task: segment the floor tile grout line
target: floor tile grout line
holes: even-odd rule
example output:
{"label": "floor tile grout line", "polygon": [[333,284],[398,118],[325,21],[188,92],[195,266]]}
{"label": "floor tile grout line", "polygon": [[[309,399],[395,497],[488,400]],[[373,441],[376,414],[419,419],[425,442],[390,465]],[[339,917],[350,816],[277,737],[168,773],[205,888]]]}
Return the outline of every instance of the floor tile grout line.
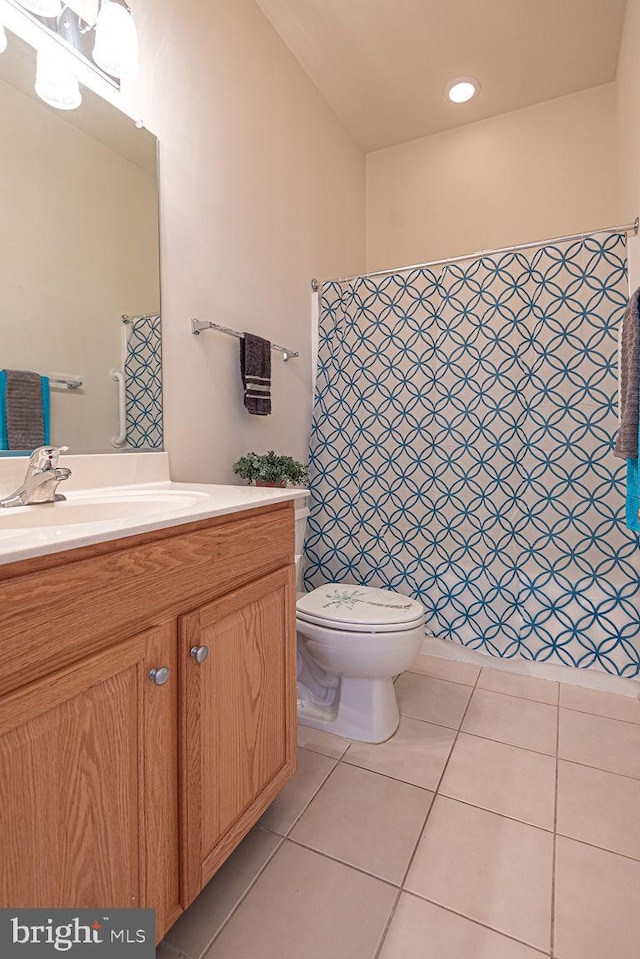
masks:
{"label": "floor tile grout line", "polygon": [[478,691],[506,697],[513,699],[518,699],[527,702],[545,706],[549,706],[553,708],[559,708],[559,704],[557,700],[554,704],[545,700],[535,699],[525,696],[485,687],[481,686],[477,686]]}
{"label": "floor tile grout line", "polygon": [[[553,835],[555,827],[545,827],[535,823],[506,814],[472,802],[431,789],[427,789],[363,767],[355,767],[383,778],[414,787],[432,795],[432,801],[429,805],[429,811],[426,815],[420,831],[424,831],[426,820],[437,795],[452,802],[485,812],[548,834]],[[351,867],[375,879],[397,886],[398,884],[351,862],[341,859],[298,839],[292,838],[291,834],[284,835],[264,826],[255,826],[281,840],[287,839],[295,844],[311,850],[332,860]],[[562,838],[566,838],[621,857],[635,862],[640,861],[640,857],[636,858],[571,836],[566,836],[561,833]],[[416,849],[421,837],[421,835],[416,844]],[[451,748],[452,753],[455,743]]]}
{"label": "floor tile grout line", "polygon": [[[597,713],[591,712],[560,704],[558,709],[563,709],[569,712],[573,712],[592,717],[625,724],[625,725],[640,728],[640,721],[636,722],[619,718],[620,717],[607,716]],[[626,699],[630,697],[622,697]]]}
{"label": "floor tile grout line", "polygon": [[158,948],[161,946],[173,955],[174,955],[180,959],[196,959],[196,957],[193,957],[174,946],[165,938],[163,938],[156,948]]}
{"label": "floor tile grout line", "polygon": [[[205,959],[206,955],[218,937],[242,904],[260,877],[284,843],[285,838],[276,834],[270,833],[279,840],[269,855],[229,913],[198,956],[190,957],[187,959]],[[261,828],[256,825],[252,828]]]}
{"label": "floor tile grout line", "polygon": [[333,773],[339,764],[339,760],[335,760],[334,764],[312,795],[300,813],[296,818],[289,828],[288,832],[284,835],[266,827],[259,826],[259,821],[254,825],[260,828],[279,839],[280,841],[273,851],[271,855],[245,892],[234,908],[230,913],[212,938],[199,959],[205,959],[207,953],[213,944],[244,901],[257,880],[269,864],[275,855],[281,848],[284,842],[303,814],[321,789]]}
{"label": "floor tile grout line", "polygon": [[[446,679],[441,676],[436,676],[426,672],[419,672],[408,668],[407,672],[427,678],[449,683],[496,693],[500,695],[506,695],[512,698],[526,699],[527,701],[538,702],[545,705],[553,705],[558,706],[559,694],[559,688],[557,689],[556,703],[548,703],[547,701],[534,699],[521,695],[478,685],[482,677],[482,673],[480,673],[475,683],[466,683],[453,679]],[[537,677],[514,673],[506,670],[493,670],[501,675],[511,676],[526,680],[531,679],[536,682],[543,682],[560,687],[561,682],[556,680],[548,680]],[[486,668],[481,666],[481,671]],[[634,697],[623,697],[632,699]]]}
{"label": "floor tile grout line", "polygon": [[[618,677],[635,683],[639,690],[630,695],[609,689],[600,689],[595,687],[566,682],[561,679],[552,679],[513,671],[509,669],[500,669],[493,665],[478,664],[470,661],[450,659],[443,657],[438,657],[428,653],[422,654],[448,663],[452,663],[480,669],[480,674],[485,670],[494,675],[510,676],[525,680],[530,679],[556,685],[560,694],[561,687],[583,690],[589,693],[618,696],[626,700],[640,701],[640,684],[638,684],[638,677]],[[410,668],[404,672],[410,672],[446,682],[451,682],[457,685],[466,685],[471,686],[476,684],[462,682],[454,679],[446,679],[441,676],[437,676],[427,672],[417,671]],[[515,695],[508,693],[500,693],[504,695]],[[486,688],[479,685],[481,689]]]}
{"label": "floor tile grout line", "polygon": [[515,822],[546,833],[552,836],[554,831],[553,827],[547,827],[501,812],[495,810],[455,796],[451,796],[439,791],[437,795],[450,801],[476,809],[477,809],[510,821]]}
{"label": "floor tile grout line", "polygon": [[289,836],[283,838],[288,842],[297,847],[316,854],[327,860],[346,867],[358,873],[397,890],[400,888],[398,883],[374,873],[368,871],[362,867],[341,859],[315,847],[309,845]]}
{"label": "floor tile grout line", "polygon": [[[413,862],[414,857],[427,824],[437,793],[434,791],[428,808],[421,827],[418,833],[415,845],[411,853],[405,870],[394,902],[386,923],[373,959],[378,959],[382,950],[396,912],[401,897],[404,889],[404,884]],[[454,749],[456,739],[454,739],[450,750],[449,757]]]}
{"label": "floor tile grout line", "polygon": [[[544,826],[516,816],[501,812],[460,797],[441,792],[442,780],[451,755],[459,737],[458,732],[464,735],[474,735],[465,733],[462,730],[456,731],[447,727],[438,727],[448,729],[456,734],[449,750],[449,755],[438,780],[437,784],[433,786],[423,786],[413,782],[356,763],[350,761],[346,758],[346,751],[342,758],[339,762],[343,764],[396,782],[401,783],[426,792],[432,793],[434,798],[437,794],[444,798],[451,800],[463,805],[482,810],[509,820],[520,823],[550,834],[554,833],[554,825],[548,826]],[[476,738],[481,738],[485,741],[490,742],[494,742],[498,745],[503,745],[515,749],[522,749],[535,755],[541,756],[553,761],[557,764],[557,758],[550,754],[541,753],[511,744],[505,743],[499,741],[486,739],[483,737],[473,737]],[[554,802],[554,812],[555,810],[555,800]],[[635,857],[625,857],[633,859]]]}
{"label": "floor tile grout line", "polygon": [[441,774],[436,785],[433,797],[428,809],[422,826],[419,832],[402,879],[400,887],[373,959],[379,959],[396,912],[400,899],[405,888],[406,881],[425,830],[443,778],[458,739],[463,721],[469,706],[480,675],[480,672],[473,687],[466,687],[471,689],[468,700],[462,715]]}
{"label": "floor tile grout line", "polygon": [[558,701],[552,703],[524,696],[484,687],[478,686],[473,690],[483,693],[487,693],[498,696],[505,697],[509,699],[516,699],[528,703],[536,704],[542,706],[546,706],[557,710],[560,708]]}
{"label": "floor tile grout line", "polygon": [[427,673],[416,671],[409,668],[402,673],[396,678],[399,678],[407,673],[417,676],[421,676],[425,678],[453,685],[462,686],[466,688],[475,688],[475,683],[465,683],[452,679],[446,679],[441,676],[437,676]]}
{"label": "floor tile grout line", "polygon": [[547,680],[536,677],[517,674],[506,671],[498,671],[501,675],[516,676],[523,679],[532,679],[536,681],[554,683],[558,688],[556,702],[552,703],[545,700],[536,699],[503,690],[499,690],[475,684],[463,683],[427,673],[413,671],[410,669],[406,671],[427,678],[476,689],[494,694],[550,706],[604,719],[610,719],[618,722],[622,722],[632,726],[640,726],[640,720],[636,721],[623,719],[563,704],[560,699],[561,686],[567,686],[571,688],[586,689],[590,692],[599,693],[606,695],[620,696],[623,700],[629,700],[633,702],[638,702],[640,696],[629,696],[609,691],[593,690],[589,687],[576,686],[564,683],[558,680]]}
{"label": "floor tile grout line", "polygon": [[413,863],[417,851],[423,837],[436,799],[443,779],[457,743],[465,717],[467,713],[481,674],[479,673],[473,686],[465,688],[470,689],[470,693],[455,734],[450,750],[435,788],[433,798],[431,802],[407,865],[401,883],[399,891],[374,958],[378,959],[383,948],[402,894],[405,890],[405,884]]}
{"label": "floor tile grout line", "polygon": [[[605,689],[568,682],[561,678],[555,679],[548,679],[544,677],[532,676],[526,672],[515,671],[505,665],[500,666],[498,663],[506,664],[512,662],[538,667],[539,661],[522,657],[496,657],[490,654],[481,653],[482,661],[478,662],[472,659],[460,659],[421,650],[420,655],[443,662],[470,667],[474,667],[494,673],[502,673],[527,678],[540,679],[547,682],[554,682],[560,685],[580,688],[595,692],[602,692],[614,695],[626,695],[616,693],[611,689]],[[640,677],[640,672],[630,676],[626,676],[601,670],[597,670],[598,677],[629,680],[637,684]],[[451,645],[451,640],[432,634],[427,634],[425,639],[436,639]],[[575,673],[577,667],[559,664],[554,664]],[[453,644],[458,647],[476,652],[463,644]],[[541,665],[546,665],[543,661]]]}
{"label": "floor tile grout line", "polygon": [[341,762],[353,769],[359,769],[366,772],[370,772],[376,775],[382,776],[395,782],[398,782],[430,793],[435,794],[435,786],[423,786],[414,782],[391,775],[351,761],[344,759]]}
{"label": "floor tile grout line", "polygon": [[[500,739],[493,739],[487,736],[482,736],[474,732],[470,732],[464,729],[460,729],[461,734],[472,736],[486,741],[499,743],[547,757],[554,758],[554,754],[542,752],[522,745]],[[558,756],[558,759],[563,762],[567,762],[587,768],[594,769],[614,775],[618,775],[636,782],[640,781],[640,776],[633,776],[629,774],[595,765],[582,762],[562,756]],[[434,725],[439,725],[443,728],[452,730],[452,727],[446,727],[436,723],[431,723]]]}
{"label": "floor tile grout line", "polygon": [[559,762],[564,762],[579,766],[583,768],[590,769],[616,776],[619,776],[637,783],[640,782],[640,776],[633,776],[627,773],[623,773],[619,771],[605,768],[601,766],[597,766],[578,761],[573,759],[568,759],[562,756],[558,757]]}
{"label": "floor tile grout line", "polygon": [[[460,727],[457,731],[455,727],[443,725],[445,724],[435,722],[433,719],[428,720],[402,713],[401,716],[409,719],[429,725],[435,726],[441,729],[445,729],[454,733],[459,732],[466,736],[470,736],[490,742],[494,742],[499,744],[509,746],[539,755],[554,758],[554,754],[533,749],[520,743],[506,742],[505,740],[492,738],[487,736],[482,736],[475,732],[471,732]],[[635,781],[640,781],[640,776],[635,776],[615,770],[605,768],[601,766],[597,766],[561,756],[557,756],[560,761],[569,763],[591,769],[595,769],[613,775],[617,775]],[[348,752],[348,748],[342,755],[338,762],[344,761]],[[334,756],[328,756],[324,753],[316,753],[327,758],[336,760]],[[357,765],[354,763],[350,763],[346,760],[350,765]],[[307,749],[309,747],[299,747]],[[594,714],[585,714],[589,716]],[[422,788],[429,788],[427,787],[419,787]]]}
{"label": "floor tile grout line", "polygon": [[310,806],[324,786],[333,774],[340,763],[340,760],[334,760],[333,766],[319,784],[294,820],[284,833],[278,833],[268,827],[262,827],[275,834],[288,838],[291,832],[295,827],[300,819]]}
{"label": "floor tile grout line", "polygon": [[492,932],[501,937],[525,946],[538,953],[542,957],[550,958],[549,952],[542,949],[497,928],[456,910],[436,900],[432,899],[408,889],[402,889],[403,893],[423,902],[427,902],[451,914],[461,918],[475,925]]}
{"label": "floor tile grout line", "polygon": [[378,959],[384,946],[387,936],[396,913],[397,908],[402,894],[402,888],[398,888],[396,897],[382,932],[378,945],[374,954],[373,955],[373,959]]}
{"label": "floor tile grout line", "polygon": [[[298,742],[297,745],[297,749],[303,749],[308,752],[314,753],[316,755],[320,755],[332,760],[339,762],[347,752],[349,747],[346,748],[342,754],[338,757],[322,752],[318,749],[308,745],[304,745]],[[349,746],[352,744],[350,742]]]}
{"label": "floor tile grout line", "polygon": [[[473,695],[477,687],[477,683],[480,677],[478,676],[476,683],[471,689],[471,692],[457,728],[455,734],[450,750],[438,781],[434,790],[434,799],[431,805],[421,833],[416,844],[411,860],[412,862],[419,844],[421,840],[434,802],[439,793],[443,780],[459,738],[462,731],[462,727],[473,698]],[[402,884],[403,888],[411,865],[410,862],[405,873]]]}
{"label": "floor tile grout line", "polygon": [[638,864],[640,863],[640,855],[636,856],[635,857],[607,847],[601,846],[591,842],[568,835],[562,832],[557,832],[557,838],[566,839],[584,846],[616,856],[627,861]]}
{"label": "floor tile grout line", "polygon": [[410,787],[435,795],[435,787],[422,786],[418,784],[401,779],[396,776],[392,776],[374,769],[351,762],[343,759],[339,761],[352,769],[359,769],[364,772],[370,773],[377,776],[396,782],[401,783]]}
{"label": "floor tile grout line", "polygon": [[[402,716],[419,721],[429,723],[454,732],[461,732],[466,735],[471,735],[478,738],[494,742],[500,742],[506,745],[510,745],[522,749],[541,755],[553,756],[553,753],[547,753],[519,744],[491,738],[459,727],[447,726],[442,723],[438,723],[433,720],[427,720],[416,717],[406,713],[402,713]],[[463,722],[466,715],[466,709],[463,718]],[[539,704],[542,705],[549,705],[547,704]]]}

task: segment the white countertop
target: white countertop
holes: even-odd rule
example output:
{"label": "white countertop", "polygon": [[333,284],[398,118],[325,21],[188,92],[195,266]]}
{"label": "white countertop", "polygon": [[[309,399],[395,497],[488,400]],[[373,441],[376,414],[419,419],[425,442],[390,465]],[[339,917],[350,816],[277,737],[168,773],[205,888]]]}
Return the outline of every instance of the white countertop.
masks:
{"label": "white countertop", "polygon": [[[59,491],[67,497],[66,503],[0,509],[0,565],[121,538],[296,499],[303,499],[309,494],[305,489],[260,488],[238,485],[217,485],[171,482],[168,478],[168,458],[161,454],[105,454],[93,456],[61,457],[60,464],[72,468],[72,477],[60,485]],[[10,458],[0,463],[0,497],[12,492],[23,477],[27,459]],[[109,512],[108,518],[93,519],[92,510]],[[143,511],[141,515],[117,515],[139,508]],[[64,513],[74,514],[73,522],[63,521]],[[26,528],[15,528],[16,523],[29,523]]]}

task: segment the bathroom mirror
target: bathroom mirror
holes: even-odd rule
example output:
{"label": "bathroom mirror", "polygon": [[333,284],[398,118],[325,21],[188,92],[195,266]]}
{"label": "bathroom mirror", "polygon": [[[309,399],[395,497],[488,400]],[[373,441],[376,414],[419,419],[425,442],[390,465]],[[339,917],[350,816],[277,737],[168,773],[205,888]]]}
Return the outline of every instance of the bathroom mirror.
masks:
{"label": "bathroom mirror", "polygon": [[[110,104],[83,87],[81,107],[66,112],[49,106],[35,95],[36,51],[8,32],[8,49],[0,55],[0,214],[3,226],[0,265],[0,370],[30,371],[49,378],[48,400],[51,444],[69,446],[71,453],[162,448],[162,406],[157,169],[157,146],[155,138]],[[0,397],[0,420],[12,417],[4,396]],[[1,445],[7,447],[6,422],[0,423]],[[138,318],[122,323],[121,315]]]}

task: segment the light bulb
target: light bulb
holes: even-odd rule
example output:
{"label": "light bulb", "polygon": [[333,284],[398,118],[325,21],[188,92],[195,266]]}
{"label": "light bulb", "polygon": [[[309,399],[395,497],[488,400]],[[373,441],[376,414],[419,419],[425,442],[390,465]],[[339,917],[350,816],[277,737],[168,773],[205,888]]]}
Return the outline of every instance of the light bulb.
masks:
{"label": "light bulb", "polygon": [[7,48],[8,43],[7,38],[6,32],[3,24],[0,22],[0,54],[2,54]]}
{"label": "light bulb", "polygon": [[93,52],[93,58],[96,64],[107,73],[120,79],[133,79],[138,76],[139,67],[138,60],[138,41],[136,28],[130,12],[123,6],[114,0],[103,0],[96,25],[96,37]]}
{"label": "light bulb", "polygon": [[470,77],[462,77],[453,81],[448,87],[446,91],[446,96],[451,102],[458,103],[463,103],[467,102],[477,95],[480,85],[478,81]]}
{"label": "light bulb", "polygon": [[18,0],[21,6],[33,13],[39,16],[51,18],[60,16],[62,12],[62,5],[61,0]]}
{"label": "light bulb", "polygon": [[58,109],[67,110],[73,110],[80,106],[82,99],[79,83],[77,79],[68,68],[62,50],[59,54],[45,53],[38,51],[35,90],[39,97],[48,104]]}

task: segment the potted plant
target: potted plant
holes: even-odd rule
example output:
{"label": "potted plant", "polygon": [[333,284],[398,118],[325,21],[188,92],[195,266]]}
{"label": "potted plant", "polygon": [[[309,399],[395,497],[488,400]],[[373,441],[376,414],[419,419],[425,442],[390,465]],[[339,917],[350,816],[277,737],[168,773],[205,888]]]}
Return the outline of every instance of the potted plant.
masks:
{"label": "potted plant", "polygon": [[300,485],[306,482],[308,474],[307,466],[290,456],[278,454],[271,450],[264,454],[258,454],[250,452],[243,456],[234,463],[232,468],[235,474],[257,486],[270,487],[284,487],[289,483],[296,485]]}

